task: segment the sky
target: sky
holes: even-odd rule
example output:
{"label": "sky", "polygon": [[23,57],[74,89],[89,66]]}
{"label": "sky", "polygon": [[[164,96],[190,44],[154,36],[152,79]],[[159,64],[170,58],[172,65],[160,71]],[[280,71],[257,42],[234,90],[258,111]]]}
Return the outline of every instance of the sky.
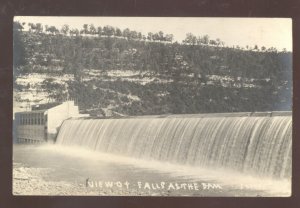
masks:
{"label": "sky", "polygon": [[197,36],[202,36],[207,34],[212,39],[220,38],[228,46],[238,45],[242,47],[248,46],[253,48],[255,44],[259,47],[265,46],[266,48],[274,47],[281,51],[285,47],[288,51],[292,51],[292,19],[288,18],[213,18],[169,17],[65,17],[25,16],[18,16],[13,20],[28,23],[41,23],[44,25],[55,26],[60,29],[62,25],[67,24],[72,28],[82,29],[83,24],[94,24],[95,27],[108,25],[119,28],[122,30],[126,28],[140,32],[146,35],[149,31],[154,33],[162,31],[166,34],[174,34],[174,40],[180,42],[185,38],[187,33],[191,33]]}

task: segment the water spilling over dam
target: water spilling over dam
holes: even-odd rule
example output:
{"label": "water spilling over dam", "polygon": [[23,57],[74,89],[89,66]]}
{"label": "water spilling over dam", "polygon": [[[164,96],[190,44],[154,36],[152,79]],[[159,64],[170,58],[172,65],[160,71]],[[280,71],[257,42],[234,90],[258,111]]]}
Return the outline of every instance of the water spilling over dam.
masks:
{"label": "water spilling over dam", "polygon": [[182,116],[163,116],[110,119],[72,119],[64,121],[58,134],[56,144],[67,146],[78,146],[101,152],[141,159],[147,161],[152,160],[196,167],[223,168],[249,174],[278,178],[291,178],[292,142],[292,117],[288,115],[259,116],[255,115],[249,116],[233,116],[229,115],[205,116],[198,115],[192,116]]}

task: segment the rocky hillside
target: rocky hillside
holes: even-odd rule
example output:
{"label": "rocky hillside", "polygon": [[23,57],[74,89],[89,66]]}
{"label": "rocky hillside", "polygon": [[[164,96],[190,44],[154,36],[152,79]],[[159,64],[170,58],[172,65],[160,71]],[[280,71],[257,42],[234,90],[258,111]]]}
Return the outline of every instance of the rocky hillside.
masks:
{"label": "rocky hillside", "polygon": [[266,111],[291,110],[292,72],[292,53],[284,51],[280,52],[273,48],[268,49],[262,48],[245,49],[237,47],[226,47],[220,44],[220,40],[202,41],[193,41],[189,33],[183,43],[172,42],[172,36],[158,36],[162,39],[150,39],[144,35],[132,36],[114,33],[110,35],[105,33],[97,34],[56,33],[39,31],[23,31],[19,28],[15,28],[14,35],[14,102],[14,109],[18,111],[24,110],[30,105],[54,101],[61,101],[69,97],[77,101],[82,112],[97,116],[107,116],[112,114],[133,115],[180,113],[240,112],[245,111]]}

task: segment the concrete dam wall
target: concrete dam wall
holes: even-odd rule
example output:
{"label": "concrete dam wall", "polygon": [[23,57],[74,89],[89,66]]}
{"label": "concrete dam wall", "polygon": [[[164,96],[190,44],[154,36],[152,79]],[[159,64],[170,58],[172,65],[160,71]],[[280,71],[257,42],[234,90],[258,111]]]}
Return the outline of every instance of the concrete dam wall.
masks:
{"label": "concrete dam wall", "polygon": [[147,116],[112,119],[72,119],[64,121],[57,137],[56,145],[74,146],[78,146],[101,152],[119,155],[141,159],[147,161],[152,160],[196,167],[223,168],[257,176],[265,176],[275,178],[291,178],[292,144],[292,119],[291,112],[266,112],[264,113],[244,113],[222,114],[176,115],[152,116]]}

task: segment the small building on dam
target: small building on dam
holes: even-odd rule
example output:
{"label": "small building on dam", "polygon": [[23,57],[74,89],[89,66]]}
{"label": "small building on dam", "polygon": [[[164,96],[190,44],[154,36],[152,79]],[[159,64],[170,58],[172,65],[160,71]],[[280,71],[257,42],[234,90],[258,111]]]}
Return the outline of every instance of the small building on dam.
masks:
{"label": "small building on dam", "polygon": [[74,118],[85,117],[89,115],[79,113],[78,105],[77,107],[73,101],[67,101],[62,103],[53,103],[41,105],[33,107],[31,111],[19,112],[15,113],[14,130],[14,138],[16,142],[21,143],[32,143],[53,142],[55,141],[58,131],[63,121],[70,118]]}

